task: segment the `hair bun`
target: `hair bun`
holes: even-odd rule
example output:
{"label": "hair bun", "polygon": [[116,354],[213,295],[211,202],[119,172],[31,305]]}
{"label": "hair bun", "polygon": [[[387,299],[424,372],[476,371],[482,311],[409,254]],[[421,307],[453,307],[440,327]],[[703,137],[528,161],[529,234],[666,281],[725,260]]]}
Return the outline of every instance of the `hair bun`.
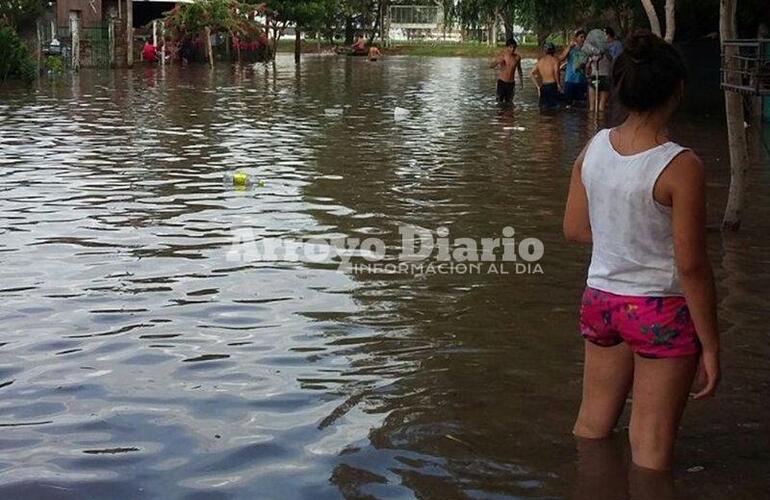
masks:
{"label": "hair bun", "polygon": [[613,79],[619,100],[628,110],[645,111],[655,109],[667,104],[679,91],[682,82],[686,80],[686,69],[683,58],[673,46],[647,30],[639,30],[628,36],[624,49],[613,65]]}
{"label": "hair bun", "polygon": [[647,30],[640,29],[631,34],[626,41],[624,49],[629,57],[637,64],[643,64],[651,62],[655,53],[655,49],[666,43],[659,37]]}

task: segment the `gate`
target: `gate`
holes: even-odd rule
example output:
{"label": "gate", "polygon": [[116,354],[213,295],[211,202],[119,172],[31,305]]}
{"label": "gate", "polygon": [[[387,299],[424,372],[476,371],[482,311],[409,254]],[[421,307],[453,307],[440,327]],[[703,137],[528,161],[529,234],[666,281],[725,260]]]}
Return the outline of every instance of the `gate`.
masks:
{"label": "gate", "polygon": [[[110,47],[110,31],[107,24],[81,28],[79,40],[80,46],[80,67],[103,68],[109,68],[113,64]],[[71,69],[72,65],[72,35],[70,26],[58,26],[56,32],[56,36],[61,48],[62,61],[67,69]]]}

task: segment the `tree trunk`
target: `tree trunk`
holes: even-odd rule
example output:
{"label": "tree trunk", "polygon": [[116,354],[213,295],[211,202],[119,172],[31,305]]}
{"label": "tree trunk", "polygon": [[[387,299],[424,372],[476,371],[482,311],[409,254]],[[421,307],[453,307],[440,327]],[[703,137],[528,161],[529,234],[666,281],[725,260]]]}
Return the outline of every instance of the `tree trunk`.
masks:
{"label": "tree trunk", "polygon": [[36,22],[36,56],[37,74],[40,75],[42,68],[42,30],[41,21],[38,19]]}
{"label": "tree trunk", "polygon": [[666,21],[665,36],[665,40],[669,43],[673,43],[675,34],[676,27],[675,10],[676,4],[675,0],[666,0],[665,7]]}
{"label": "tree trunk", "polygon": [[375,19],[375,23],[371,33],[368,40],[368,44],[371,45],[374,41],[380,29],[381,23],[381,14],[380,10],[382,7],[382,3],[381,1],[379,7],[378,5],[378,14]]}
{"label": "tree trunk", "polygon": [[210,27],[205,27],[205,33],[206,41],[205,39],[207,55],[210,67],[213,68],[214,64],[213,58],[213,54],[211,42],[211,31]]}
{"label": "tree trunk", "polygon": [[496,44],[496,25],[494,19],[489,22],[490,23],[488,27],[488,39],[487,41],[489,46],[495,46]]}
{"label": "tree trunk", "polygon": [[[739,93],[725,90],[726,120],[730,160],[731,177],[727,204],[722,225],[725,230],[737,231],[740,227],[745,193],[745,178],[749,163],[744,116],[743,99]],[[722,43],[735,37],[736,33],[736,22],[735,17],[737,0],[720,0],[720,36]],[[724,47],[726,77],[729,84],[738,77],[733,70],[737,69],[737,52],[736,47]]]}
{"label": "tree trunk", "polygon": [[514,29],[513,24],[510,19],[505,19],[504,22],[505,37],[507,41],[508,40],[514,38]]}
{"label": "tree trunk", "polygon": [[345,22],[345,45],[352,45],[355,32],[353,22],[353,17],[347,16]]}
{"label": "tree trunk", "polygon": [[545,31],[538,30],[536,33],[537,39],[538,47],[543,47],[547,39],[550,34],[549,32]]}
{"label": "tree trunk", "polygon": [[237,63],[240,65],[242,61],[241,62],[240,40],[237,35],[230,31],[229,41],[230,45],[234,46],[235,50]]}
{"label": "tree trunk", "polygon": [[301,32],[298,26],[295,29],[295,38],[294,55],[295,63],[299,65],[301,58]]}
{"label": "tree trunk", "polygon": [[641,0],[644,9],[646,13],[649,20],[650,26],[651,31],[658,36],[662,36],[661,28],[659,19],[654,6],[651,0]]}

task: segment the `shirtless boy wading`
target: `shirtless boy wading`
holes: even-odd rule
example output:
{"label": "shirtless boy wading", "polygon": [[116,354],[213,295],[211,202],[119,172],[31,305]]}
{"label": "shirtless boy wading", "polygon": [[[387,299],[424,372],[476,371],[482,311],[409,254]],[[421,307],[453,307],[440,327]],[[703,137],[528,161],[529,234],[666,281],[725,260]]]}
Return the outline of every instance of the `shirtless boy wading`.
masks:
{"label": "shirtless boy wading", "polygon": [[544,46],[545,55],[540,58],[531,72],[531,77],[538,89],[539,97],[539,104],[541,108],[552,108],[558,106],[559,93],[561,89],[559,61],[555,56],[555,46],[550,42],[546,42]]}
{"label": "shirtless boy wading", "polygon": [[515,76],[514,71],[518,72],[520,83],[523,89],[523,72],[521,66],[521,58],[516,52],[517,44],[515,40],[509,39],[506,43],[506,47],[503,53],[494,60],[490,65],[491,68],[500,68],[499,78],[497,84],[497,98],[498,102],[508,104],[512,102],[515,92]]}

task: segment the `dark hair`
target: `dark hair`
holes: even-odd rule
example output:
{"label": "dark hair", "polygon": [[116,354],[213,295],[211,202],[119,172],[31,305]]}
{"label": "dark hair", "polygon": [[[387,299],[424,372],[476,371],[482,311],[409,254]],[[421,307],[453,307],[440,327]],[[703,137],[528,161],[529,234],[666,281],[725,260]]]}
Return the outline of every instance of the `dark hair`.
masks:
{"label": "dark hair", "polygon": [[605,31],[606,35],[614,39],[616,36],[614,29],[611,27],[606,27],[604,31]]}
{"label": "dark hair", "polygon": [[576,31],[574,36],[577,37],[581,36],[586,36],[586,32],[582,29],[580,29]]}
{"label": "dark hair", "polygon": [[506,40],[506,47],[510,46],[517,47],[517,43],[515,39],[514,38],[510,38]]}
{"label": "dark hair", "polygon": [[673,46],[647,30],[638,30],[628,37],[623,51],[614,63],[613,74],[614,89],[622,105],[627,109],[633,111],[650,111],[665,105],[678,91],[681,85],[687,78],[685,65],[682,56]]}

